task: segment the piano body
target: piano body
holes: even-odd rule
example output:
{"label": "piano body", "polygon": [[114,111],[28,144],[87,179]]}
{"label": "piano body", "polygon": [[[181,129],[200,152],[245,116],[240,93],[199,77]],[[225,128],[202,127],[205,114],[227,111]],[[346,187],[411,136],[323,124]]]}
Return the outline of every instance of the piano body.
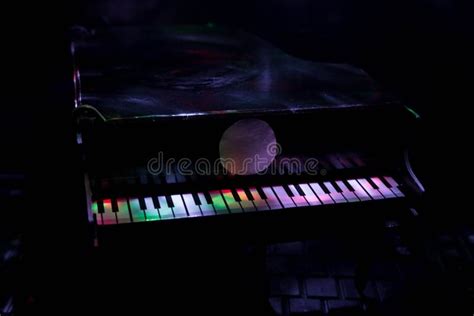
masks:
{"label": "piano body", "polygon": [[[93,231],[93,239],[100,248],[120,249],[157,247],[161,249],[171,244],[207,243],[216,245],[248,242],[259,243],[314,237],[323,232],[342,234],[369,235],[372,227],[391,219],[409,220],[418,214],[423,188],[410,165],[410,149],[417,131],[418,115],[404,104],[382,91],[364,71],[348,65],[316,63],[292,57],[262,40],[244,33],[205,26],[184,26],[164,29],[142,28],[118,28],[88,32],[74,43],[76,102],[75,116],[85,177],[87,210],[84,214]],[[272,165],[285,165],[277,173],[268,171],[253,175],[231,175],[220,164],[210,173],[197,172],[202,161],[218,162],[220,140],[225,131],[234,124],[249,119],[264,121],[273,131],[280,150]],[[151,167],[158,162],[170,162],[168,170],[157,172]],[[183,174],[177,162],[184,159],[190,172]],[[313,162],[311,172],[302,167],[309,159]]]}

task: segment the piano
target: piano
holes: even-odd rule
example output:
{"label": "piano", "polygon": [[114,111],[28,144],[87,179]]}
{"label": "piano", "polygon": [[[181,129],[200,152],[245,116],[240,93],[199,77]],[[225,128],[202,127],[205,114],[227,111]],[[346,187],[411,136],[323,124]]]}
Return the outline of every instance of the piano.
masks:
{"label": "piano", "polygon": [[[424,189],[410,165],[410,147],[416,137],[419,117],[412,109],[381,89],[362,69],[343,64],[315,63],[290,56],[261,39],[242,32],[206,26],[184,26],[158,29],[126,27],[84,32],[72,47],[75,64],[74,77],[76,101],[77,142],[83,158],[87,206],[86,215],[97,245],[115,244],[122,238],[147,238],[166,231],[204,231],[239,240],[276,240],[300,237],[298,233],[336,226],[355,227],[359,223],[364,227],[382,218],[412,216],[416,214]],[[266,123],[274,134],[278,149],[271,166],[280,166],[277,172],[270,172],[271,167],[257,174],[243,175],[229,173],[219,162],[219,144],[225,131],[234,124],[250,119]],[[215,168],[204,174],[196,171],[202,158]],[[159,173],[150,169],[154,163],[167,164]],[[183,159],[188,162],[186,172],[178,168]],[[303,170],[309,160],[313,163],[312,170]]]}

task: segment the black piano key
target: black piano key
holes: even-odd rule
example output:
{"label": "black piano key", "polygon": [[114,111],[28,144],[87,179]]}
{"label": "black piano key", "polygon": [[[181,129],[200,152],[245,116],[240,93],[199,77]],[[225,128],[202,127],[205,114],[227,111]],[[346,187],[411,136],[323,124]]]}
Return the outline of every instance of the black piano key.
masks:
{"label": "black piano key", "polygon": [[392,185],[384,178],[386,177],[380,177],[380,179],[385,185],[387,187],[391,189],[392,187]]}
{"label": "black piano key", "polygon": [[239,202],[235,200],[234,193],[233,195],[232,190],[228,189],[224,189],[222,190],[221,191],[222,197],[223,197],[226,204],[228,208],[231,213],[238,213],[243,211]]}
{"label": "black piano key", "polygon": [[345,181],[347,188],[351,191],[362,201],[366,201],[371,200],[371,198],[364,189],[355,179],[353,179]]}
{"label": "black piano key", "polygon": [[201,202],[197,193],[193,192],[192,195],[194,201],[196,205],[201,205]]}
{"label": "black piano key", "polygon": [[254,199],[251,193],[250,192],[249,188],[245,188],[243,189],[245,193],[247,196],[248,200],[253,201]]}
{"label": "black piano key", "polygon": [[396,180],[389,176],[385,176],[384,179],[384,180],[390,184],[390,190],[398,197],[403,197],[405,196],[401,190],[400,192],[399,185],[396,181]]}
{"label": "black piano key", "polygon": [[118,212],[118,206],[117,201],[116,199],[112,199],[111,201],[112,205],[112,211],[114,212]]}
{"label": "black piano key", "polygon": [[104,209],[103,201],[101,200],[99,200],[97,201],[98,213],[103,213],[105,212]]}
{"label": "black piano key", "polygon": [[296,188],[295,185],[288,185],[289,189],[290,189],[294,196],[292,198],[293,202],[299,207],[303,206],[307,206],[309,205],[307,201],[304,196],[300,195],[300,194]]}
{"label": "black piano key", "polygon": [[294,207],[294,204],[290,197],[289,197],[281,186],[269,187],[262,187],[262,191],[265,193],[266,197],[266,201],[269,206],[271,210],[280,209],[283,207]]}
{"label": "black piano key", "polygon": [[320,186],[325,193],[330,195],[331,192],[326,187],[323,183],[320,183]]}
{"label": "black piano key", "polygon": [[386,198],[395,198],[396,196],[392,190],[386,186],[385,185],[379,177],[373,177],[369,179],[372,181],[370,182],[372,182],[377,186],[380,193]]}
{"label": "black piano key", "polygon": [[170,196],[171,200],[172,200],[174,205],[173,207],[173,211],[175,218],[181,218],[188,217],[188,212],[184,203],[184,201],[181,195],[180,194],[177,194]]}
{"label": "black piano key", "polygon": [[143,197],[139,197],[138,199],[141,211],[142,210],[146,210],[147,208],[146,204]]}
{"label": "black piano key", "polygon": [[183,194],[182,196],[185,206],[190,217],[197,217],[202,216],[202,213],[200,208],[198,204],[197,206],[194,199],[192,196],[192,194]]}
{"label": "black piano key", "polygon": [[376,200],[384,198],[382,194],[376,189],[364,178],[359,178],[361,179],[356,179],[356,180],[370,196],[371,198]]}
{"label": "black piano key", "polygon": [[297,184],[294,185],[296,189],[301,196],[305,196],[305,194],[301,187]]}
{"label": "black piano key", "polygon": [[282,186],[289,197],[293,198],[294,196],[293,192],[292,192],[288,186],[289,185],[282,185]]}
{"label": "black piano key", "polygon": [[203,192],[205,198],[208,204],[214,205],[213,204],[213,202],[211,197],[209,193],[210,192],[204,191],[206,192]]}
{"label": "black piano key", "polygon": [[350,190],[344,182],[339,180],[335,182],[335,187],[337,186],[341,191],[342,194],[348,202],[355,202],[359,201],[359,200],[353,191]]}
{"label": "black piano key", "polygon": [[168,204],[167,198],[164,196],[158,196],[158,198],[160,205],[159,214],[161,219],[170,219],[174,218],[174,214],[172,210]]}
{"label": "black piano key", "polygon": [[355,191],[354,189],[346,179],[343,179],[342,181],[346,186],[348,189],[348,190],[353,192]]}
{"label": "black piano key", "polygon": [[303,191],[306,201],[311,205],[320,205],[321,203],[321,202],[317,196],[315,194],[311,188],[310,185],[303,183],[300,185],[299,186],[302,191]]}
{"label": "black piano key", "polygon": [[257,209],[257,210],[262,211],[268,210],[269,208],[268,204],[264,198],[263,200],[257,189],[253,187],[249,188],[248,187],[248,191],[251,196],[251,199]]}
{"label": "black piano key", "polygon": [[130,223],[131,219],[129,210],[129,206],[126,198],[119,198],[115,201],[117,202],[118,210],[116,213],[118,223]]}
{"label": "black piano key", "polygon": [[151,197],[154,205],[156,209],[160,209],[160,204],[157,196],[153,196]]}
{"label": "black piano key", "polygon": [[335,188],[338,193],[343,193],[343,189],[342,191],[341,189],[338,185],[337,182],[332,182],[333,187]]}
{"label": "black piano key", "polygon": [[172,200],[171,196],[168,195],[164,198],[166,198],[167,203],[170,208],[173,208],[174,206],[174,204]]}
{"label": "black piano key", "polygon": [[262,199],[266,200],[267,198],[266,194],[265,194],[261,188],[262,187],[256,187],[257,192],[259,193],[262,198]]}
{"label": "black piano key", "polygon": [[231,192],[234,198],[237,202],[241,202],[241,200],[238,194],[235,189],[230,189]]}
{"label": "black piano key", "polygon": [[330,191],[330,195],[333,200],[337,203],[343,203],[347,202],[343,195],[339,192],[337,191],[332,182],[324,182],[323,185]]}
{"label": "black piano key", "polygon": [[380,188],[373,182],[371,178],[367,178],[366,180],[371,184],[373,188],[378,189]]}

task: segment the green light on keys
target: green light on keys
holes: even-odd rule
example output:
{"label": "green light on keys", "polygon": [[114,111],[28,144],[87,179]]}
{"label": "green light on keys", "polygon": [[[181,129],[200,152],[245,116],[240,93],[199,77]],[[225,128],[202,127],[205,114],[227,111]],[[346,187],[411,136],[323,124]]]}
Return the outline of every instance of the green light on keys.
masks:
{"label": "green light on keys", "polygon": [[223,202],[222,198],[215,198],[217,197],[213,198],[213,202],[214,206],[218,209],[226,209],[226,205],[224,201]]}
{"label": "green light on keys", "polygon": [[210,193],[211,199],[217,214],[228,214],[227,207],[219,191],[211,191]]}
{"label": "green light on keys", "polygon": [[98,214],[98,207],[97,202],[93,202],[92,205],[92,211],[94,214]]}

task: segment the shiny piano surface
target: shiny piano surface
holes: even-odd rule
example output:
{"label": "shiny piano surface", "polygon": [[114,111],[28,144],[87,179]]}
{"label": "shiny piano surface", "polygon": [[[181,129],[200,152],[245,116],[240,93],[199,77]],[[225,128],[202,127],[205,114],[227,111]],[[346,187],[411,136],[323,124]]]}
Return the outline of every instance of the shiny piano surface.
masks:
{"label": "shiny piano surface", "polygon": [[[417,128],[418,116],[408,107],[380,90],[372,79],[360,69],[347,65],[315,63],[291,57],[262,40],[244,33],[204,27],[179,27],[158,30],[150,29],[124,28],[101,30],[85,35],[74,44],[78,139],[83,157],[89,221],[94,226],[99,244],[115,243],[121,238],[138,238],[142,240],[151,236],[195,229],[225,238],[240,240],[274,240],[300,237],[295,231],[304,232],[369,224],[383,218],[412,216],[424,189],[411,168],[409,161],[409,149]],[[243,176],[226,174],[222,167],[204,175],[191,168],[191,174],[180,173],[176,162],[185,158],[194,166],[201,158],[214,163],[219,157],[219,141],[225,130],[237,121],[248,118],[263,120],[271,127],[282,150],[273,163],[277,164],[286,159],[304,163],[310,158],[317,162],[313,172],[285,167],[277,173],[266,172],[258,175]],[[164,162],[171,161],[168,169],[151,173],[150,162],[158,157]],[[208,236],[187,236],[193,238]]]}

